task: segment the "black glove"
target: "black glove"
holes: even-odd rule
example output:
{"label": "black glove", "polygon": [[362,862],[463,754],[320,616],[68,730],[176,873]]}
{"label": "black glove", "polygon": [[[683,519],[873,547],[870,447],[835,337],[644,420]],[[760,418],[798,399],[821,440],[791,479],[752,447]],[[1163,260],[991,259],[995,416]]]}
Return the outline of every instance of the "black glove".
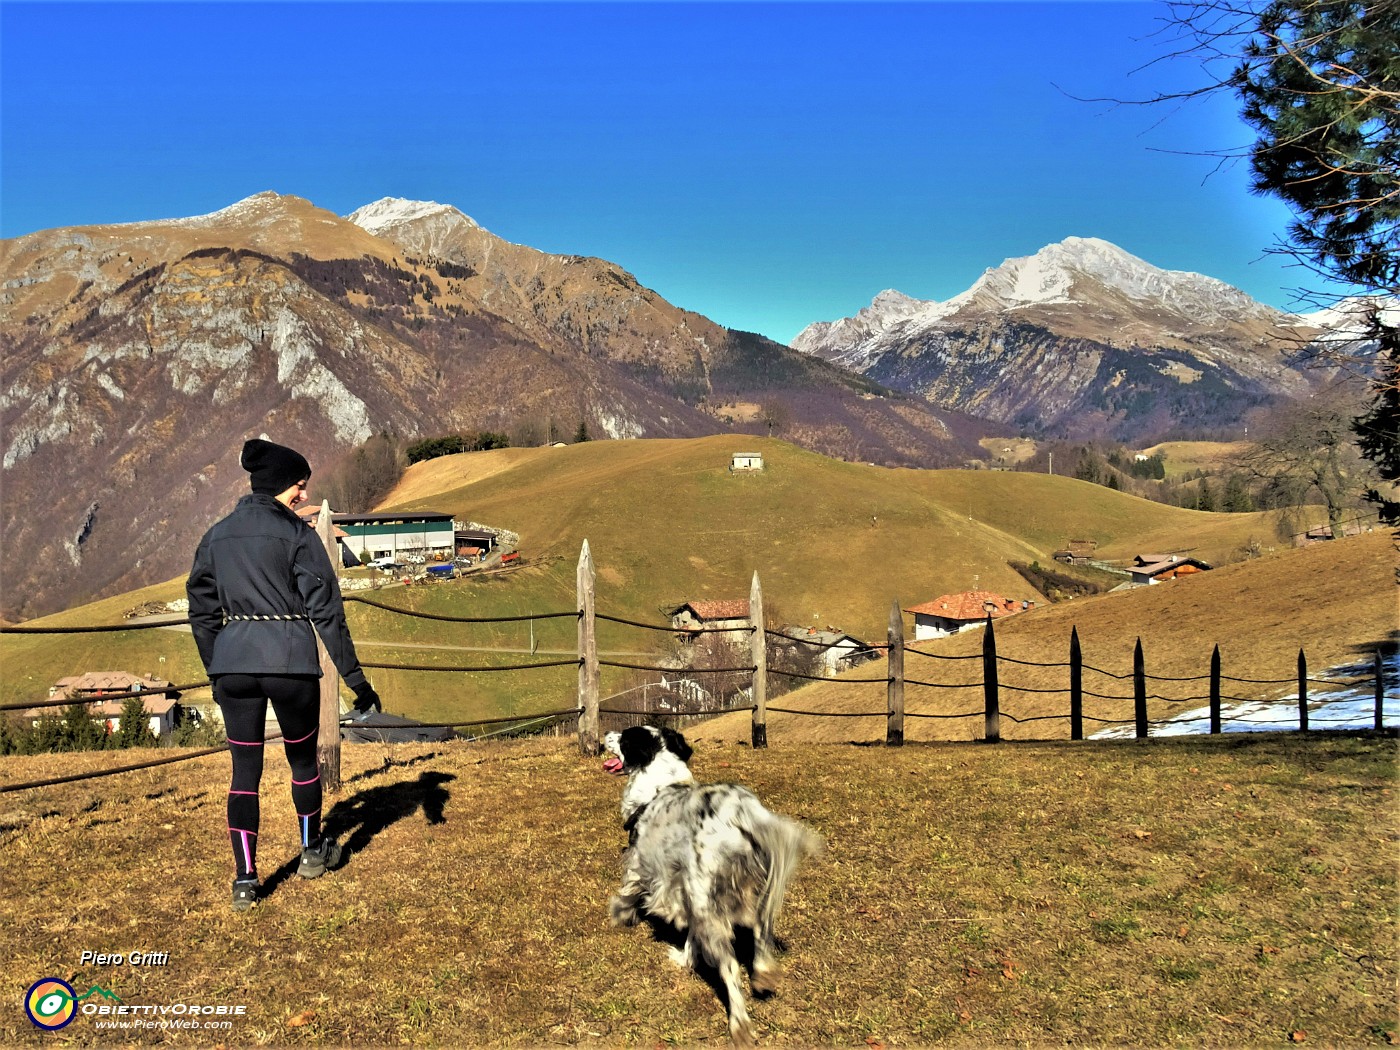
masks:
{"label": "black glove", "polygon": [[381,699],[371,684],[366,681],[353,689],[355,695],[354,710],[361,715],[367,715],[371,710],[382,711]]}

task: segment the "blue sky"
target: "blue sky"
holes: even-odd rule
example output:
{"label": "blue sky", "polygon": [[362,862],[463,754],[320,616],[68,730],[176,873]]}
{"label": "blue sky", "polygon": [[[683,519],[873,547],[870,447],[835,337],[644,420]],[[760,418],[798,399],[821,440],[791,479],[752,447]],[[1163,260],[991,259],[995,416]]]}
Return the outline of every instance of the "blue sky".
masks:
{"label": "blue sky", "polygon": [[1268,254],[1288,220],[1282,206],[1250,196],[1245,164],[1220,165],[1202,152],[1239,147],[1251,140],[1229,99],[1148,108],[1079,101],[1091,97],[1140,97],[1199,84],[1200,70],[1183,62],[1160,62],[1162,3],[478,3],[4,4],[0,13],[0,233],[7,237],[51,227],[205,214],[263,189],[304,197],[341,215],[385,195],[453,204],[501,237],[547,251],[600,256],[621,265],[673,302],[728,325],[788,341],[807,323],[852,314],[885,288],[939,300],[966,289],[984,269],[1073,235],[1105,238],[1158,266],[1207,273],[1285,309],[1305,277]]}

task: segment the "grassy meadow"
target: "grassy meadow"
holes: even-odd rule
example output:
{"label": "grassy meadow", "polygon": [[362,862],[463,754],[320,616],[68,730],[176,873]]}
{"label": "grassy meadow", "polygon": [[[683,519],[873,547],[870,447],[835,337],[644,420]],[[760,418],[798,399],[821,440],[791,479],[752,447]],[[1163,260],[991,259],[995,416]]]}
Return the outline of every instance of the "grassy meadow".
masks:
{"label": "grassy meadow", "polygon": [[[1087,658],[1120,672],[1128,665],[1133,637],[1144,636],[1152,672],[1187,661],[1198,675],[1214,641],[1227,645],[1227,673],[1269,678],[1305,644],[1321,668],[1335,657],[1393,637],[1395,601],[1385,582],[1391,552],[1379,533],[1309,552],[1280,551],[1234,566],[1253,541],[1268,547],[1274,526],[1269,514],[1213,514],[1168,507],[1066,477],[1002,472],[889,469],[828,459],[782,442],[728,435],[694,440],[598,441],[559,448],[498,450],[445,457],[411,467],[383,508],[430,509],[520,533],[525,566],[515,572],[424,587],[389,587],[368,596],[397,608],[439,615],[477,617],[537,616],[574,610],[578,553],[587,539],[596,568],[599,612],[654,624],[665,623],[664,610],[688,599],[745,598],[757,572],[770,622],[836,627],[871,641],[884,641],[892,602],[905,607],[976,586],[1019,598],[1040,598],[1008,563],[1042,561],[1071,538],[1095,538],[1102,556],[1125,562],[1138,552],[1186,552],[1227,568],[1172,586],[1042,608],[1007,624],[1008,643],[1064,659],[1070,622],[1079,623]],[[576,651],[576,624],[570,617],[482,626],[413,619],[351,602],[348,614],[363,662],[437,667],[496,666],[561,658]],[[174,628],[106,634],[0,637],[0,703],[43,700],[52,681],[84,670],[123,669],[185,683],[204,677],[188,631]],[[577,675],[567,668],[475,674],[371,669],[371,676],[391,711],[434,722],[503,717],[572,706]],[[183,580],[175,580],[34,621],[46,625],[116,623],[137,603],[182,597]],[[650,663],[673,643],[666,634],[601,622],[600,649],[625,662]],[[732,453],[761,450],[767,467],[761,474],[730,474]],[[604,693],[636,681],[633,672],[604,668]]]}
{"label": "grassy meadow", "polygon": [[[981,707],[980,664],[908,655],[906,676],[961,688],[907,687],[906,747],[854,746],[884,739],[884,716],[817,718],[770,713],[768,750],[749,748],[747,714],[692,726],[697,779],[741,782],[822,835],[827,848],[797,875],[784,914],[786,986],[752,1010],[761,1043],[776,1046],[1385,1046],[1399,1041],[1394,733],[1239,734],[1133,742],[1065,742],[1066,723],[1012,721],[1065,710],[1064,688],[1064,671],[1011,662],[1002,668],[1003,745],[975,743],[982,720],[917,718]],[[0,947],[10,1003],[45,975],[104,989],[131,1004],[244,1004],[229,1030],[105,1030],[83,1015],[57,1035],[39,1032],[18,1007],[0,1013],[0,1046],[727,1046],[723,1007],[711,983],[671,965],[661,930],[609,928],[605,904],[620,871],[619,783],[565,739],[344,748],[342,792],[326,800],[327,828],[350,848],[345,867],[313,883],[293,876],[297,842],[285,761],[272,749],[263,786],[262,872],[270,895],[246,915],[230,911],[224,754],[48,788],[5,791],[6,786],[173,753],[18,755],[0,760]],[[1044,606],[997,623],[999,652],[1014,661],[1062,663],[1076,627],[1089,665],[1123,675],[1141,637],[1149,672],[1163,679],[1203,674],[1216,643],[1228,676],[1289,679],[1304,645],[1314,672],[1396,643],[1395,547],[1383,532],[1239,561],[1250,539],[1271,535],[1269,518],[1172,509],[1063,477],[986,472],[892,470],[826,460],[779,442],[726,438],[604,443],[450,456],[411,468],[387,506],[429,508],[520,533],[525,566],[508,574],[371,592],[371,600],[434,615],[490,617],[573,611],[578,550],[587,538],[597,569],[599,611],[654,624],[685,598],[744,598],[757,571],[772,620],[827,625],[883,642],[891,609],[974,586],[1035,598],[1007,562],[1041,560],[1070,538],[1096,538],[1105,557],[1186,550],[1224,567],[1167,585]],[[348,615],[364,662],[497,666],[573,655],[575,619],[468,625],[405,617],[353,602]],[[0,638],[5,703],[41,699],[54,679],[83,670],[121,668],[190,683],[203,677],[187,628]],[[577,675],[567,667],[528,673],[370,672],[390,710],[433,721],[571,708]],[[878,663],[783,696],[774,706],[846,715],[884,711],[884,685],[849,681],[885,673]],[[181,579],[45,617],[44,625],[118,623],[130,607],[183,595]],[[667,635],[600,621],[602,652],[644,663],[670,645]],[[168,952],[163,967],[102,967],[82,962],[82,952]],[[730,475],[729,455],[753,447],[765,454],[763,475]],[[918,647],[957,657],[979,651],[977,632]],[[1203,684],[1153,680],[1152,692],[1173,697],[1203,691]],[[1130,682],[1086,674],[1086,689],[1130,694]],[[605,669],[605,693],[628,673]]]}
{"label": "grassy meadow", "polygon": [[[702,740],[691,765],[700,781],[740,781],[823,836],[826,850],[796,875],[781,924],[786,981],[780,993],[752,1008],[760,1044],[774,1046],[1364,1047],[1394,1045],[1397,1029],[1395,738],[1360,734],[1246,734],[1138,743],[928,744],[895,749],[775,742],[767,751]],[[666,945],[647,927],[610,929],[605,905],[620,873],[619,783],[565,740],[532,742],[347,747],[342,793],[327,800],[327,827],[351,849],[344,867],[310,883],[291,874],[298,846],[285,762],[271,751],[264,781],[261,868],[270,895],[249,913],[230,911],[224,756],[0,796],[0,847],[8,891],[0,897],[0,944],[5,956],[0,1046],[728,1046],[722,1004],[709,983],[669,962]],[[34,1029],[19,1006],[29,985],[47,975],[68,980],[80,995],[96,984],[128,1004],[237,1003],[247,1009],[226,1031],[101,1030],[85,1015],[55,1035]],[[15,757],[0,763],[0,785],[110,764],[110,754]],[[163,966],[100,966],[82,961],[82,952],[168,952]]]}

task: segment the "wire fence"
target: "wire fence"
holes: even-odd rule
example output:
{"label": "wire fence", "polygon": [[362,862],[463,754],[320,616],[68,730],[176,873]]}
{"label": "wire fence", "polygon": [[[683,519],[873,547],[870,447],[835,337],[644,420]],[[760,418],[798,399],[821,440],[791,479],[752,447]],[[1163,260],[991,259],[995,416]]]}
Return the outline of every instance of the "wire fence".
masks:
{"label": "wire fence", "polygon": [[[648,623],[595,611],[592,566],[586,542],[579,566],[578,608],[516,616],[470,617],[424,612],[350,594],[345,599],[392,615],[467,625],[486,625],[550,619],[575,619],[579,637],[577,654],[567,658],[502,664],[424,664],[365,662],[363,667],[418,673],[472,675],[576,667],[579,675],[578,703],[571,707],[441,722],[409,723],[414,728],[456,729],[500,725],[495,735],[577,719],[580,747],[593,754],[599,749],[599,715],[642,717],[703,717],[722,712],[750,712],[754,747],[767,746],[767,713],[831,719],[886,718],[886,745],[903,744],[905,718],[944,721],[983,719],[981,740],[1000,742],[1003,721],[1018,725],[1068,723],[1069,740],[1083,740],[1085,724],[1132,728],[1138,740],[1175,721],[1174,707],[1207,704],[1210,734],[1220,733],[1233,718],[1223,705],[1255,703],[1270,697],[1224,692],[1223,683],[1264,687],[1266,692],[1292,687],[1299,731],[1340,721],[1312,710],[1316,694],[1342,685],[1373,685],[1373,729],[1384,729],[1386,673],[1382,654],[1377,650],[1369,674],[1357,673],[1344,680],[1309,676],[1304,651],[1298,653],[1296,676],[1268,679],[1223,675],[1218,645],[1212,653],[1208,675],[1170,676],[1147,673],[1140,639],[1135,647],[1132,671],[1121,674],[1083,662],[1077,630],[1072,630],[1067,661],[1038,661],[998,654],[995,627],[990,617],[982,625],[982,653],[946,654],[906,644],[899,604],[893,605],[887,642],[875,646],[844,636],[833,642],[758,626],[763,623],[761,591],[755,574],[747,622],[731,620],[720,626]],[[667,634],[684,650],[708,637],[720,639],[736,654],[747,649],[748,661],[709,665],[679,661],[644,663],[599,658],[595,628],[598,620],[630,628]],[[838,683],[844,687],[884,686],[884,708],[856,711],[770,706],[767,701],[770,680]],[[598,692],[601,667],[661,675],[654,689],[664,703],[636,705],[603,706]],[[210,686],[208,679],[192,683],[0,705],[0,712],[33,711],[168,692],[174,694]],[[226,751],[226,745],[111,768],[22,783],[0,784],[1,793],[101,777],[205,757]],[[905,687],[937,691],[982,692],[982,703],[974,709],[907,711]],[[155,629],[188,624],[188,618],[149,622],[61,627],[2,627],[0,634],[68,634]],[[716,704],[690,703],[686,697],[705,694],[701,681],[720,674],[742,682]],[[1063,711],[1009,711],[1001,707],[1014,694],[1031,698],[1062,697]],[[1003,681],[1002,671],[1022,668],[1063,675],[1063,685]],[[951,677],[905,675],[905,656],[925,659],[929,668],[947,666]],[[1084,686],[1085,673],[1132,684],[1132,692],[1102,692]],[[883,652],[886,662],[885,675],[852,675],[855,665],[874,663]],[[1131,706],[1131,711],[1085,711],[1085,701]],[[1175,696],[1148,683],[1204,686]],[[803,669],[781,663],[798,652],[813,665]],[[334,726],[340,716],[337,698],[329,724]]]}

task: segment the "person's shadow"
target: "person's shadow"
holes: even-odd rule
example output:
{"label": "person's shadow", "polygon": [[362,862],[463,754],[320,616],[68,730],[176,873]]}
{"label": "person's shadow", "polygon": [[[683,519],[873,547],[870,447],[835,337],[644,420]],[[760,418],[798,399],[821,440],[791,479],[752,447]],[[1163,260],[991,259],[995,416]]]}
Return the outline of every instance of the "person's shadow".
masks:
{"label": "person's shadow", "polygon": [[[400,820],[410,817],[421,809],[428,824],[446,823],[444,813],[451,794],[442,786],[457,778],[452,774],[424,771],[418,779],[362,789],[352,796],[336,803],[323,819],[322,834],[340,842],[345,852],[338,867],[348,862],[350,856],[365,849],[375,836]],[[263,883],[263,896],[267,895],[296,871],[299,861],[298,856],[282,866]]]}

